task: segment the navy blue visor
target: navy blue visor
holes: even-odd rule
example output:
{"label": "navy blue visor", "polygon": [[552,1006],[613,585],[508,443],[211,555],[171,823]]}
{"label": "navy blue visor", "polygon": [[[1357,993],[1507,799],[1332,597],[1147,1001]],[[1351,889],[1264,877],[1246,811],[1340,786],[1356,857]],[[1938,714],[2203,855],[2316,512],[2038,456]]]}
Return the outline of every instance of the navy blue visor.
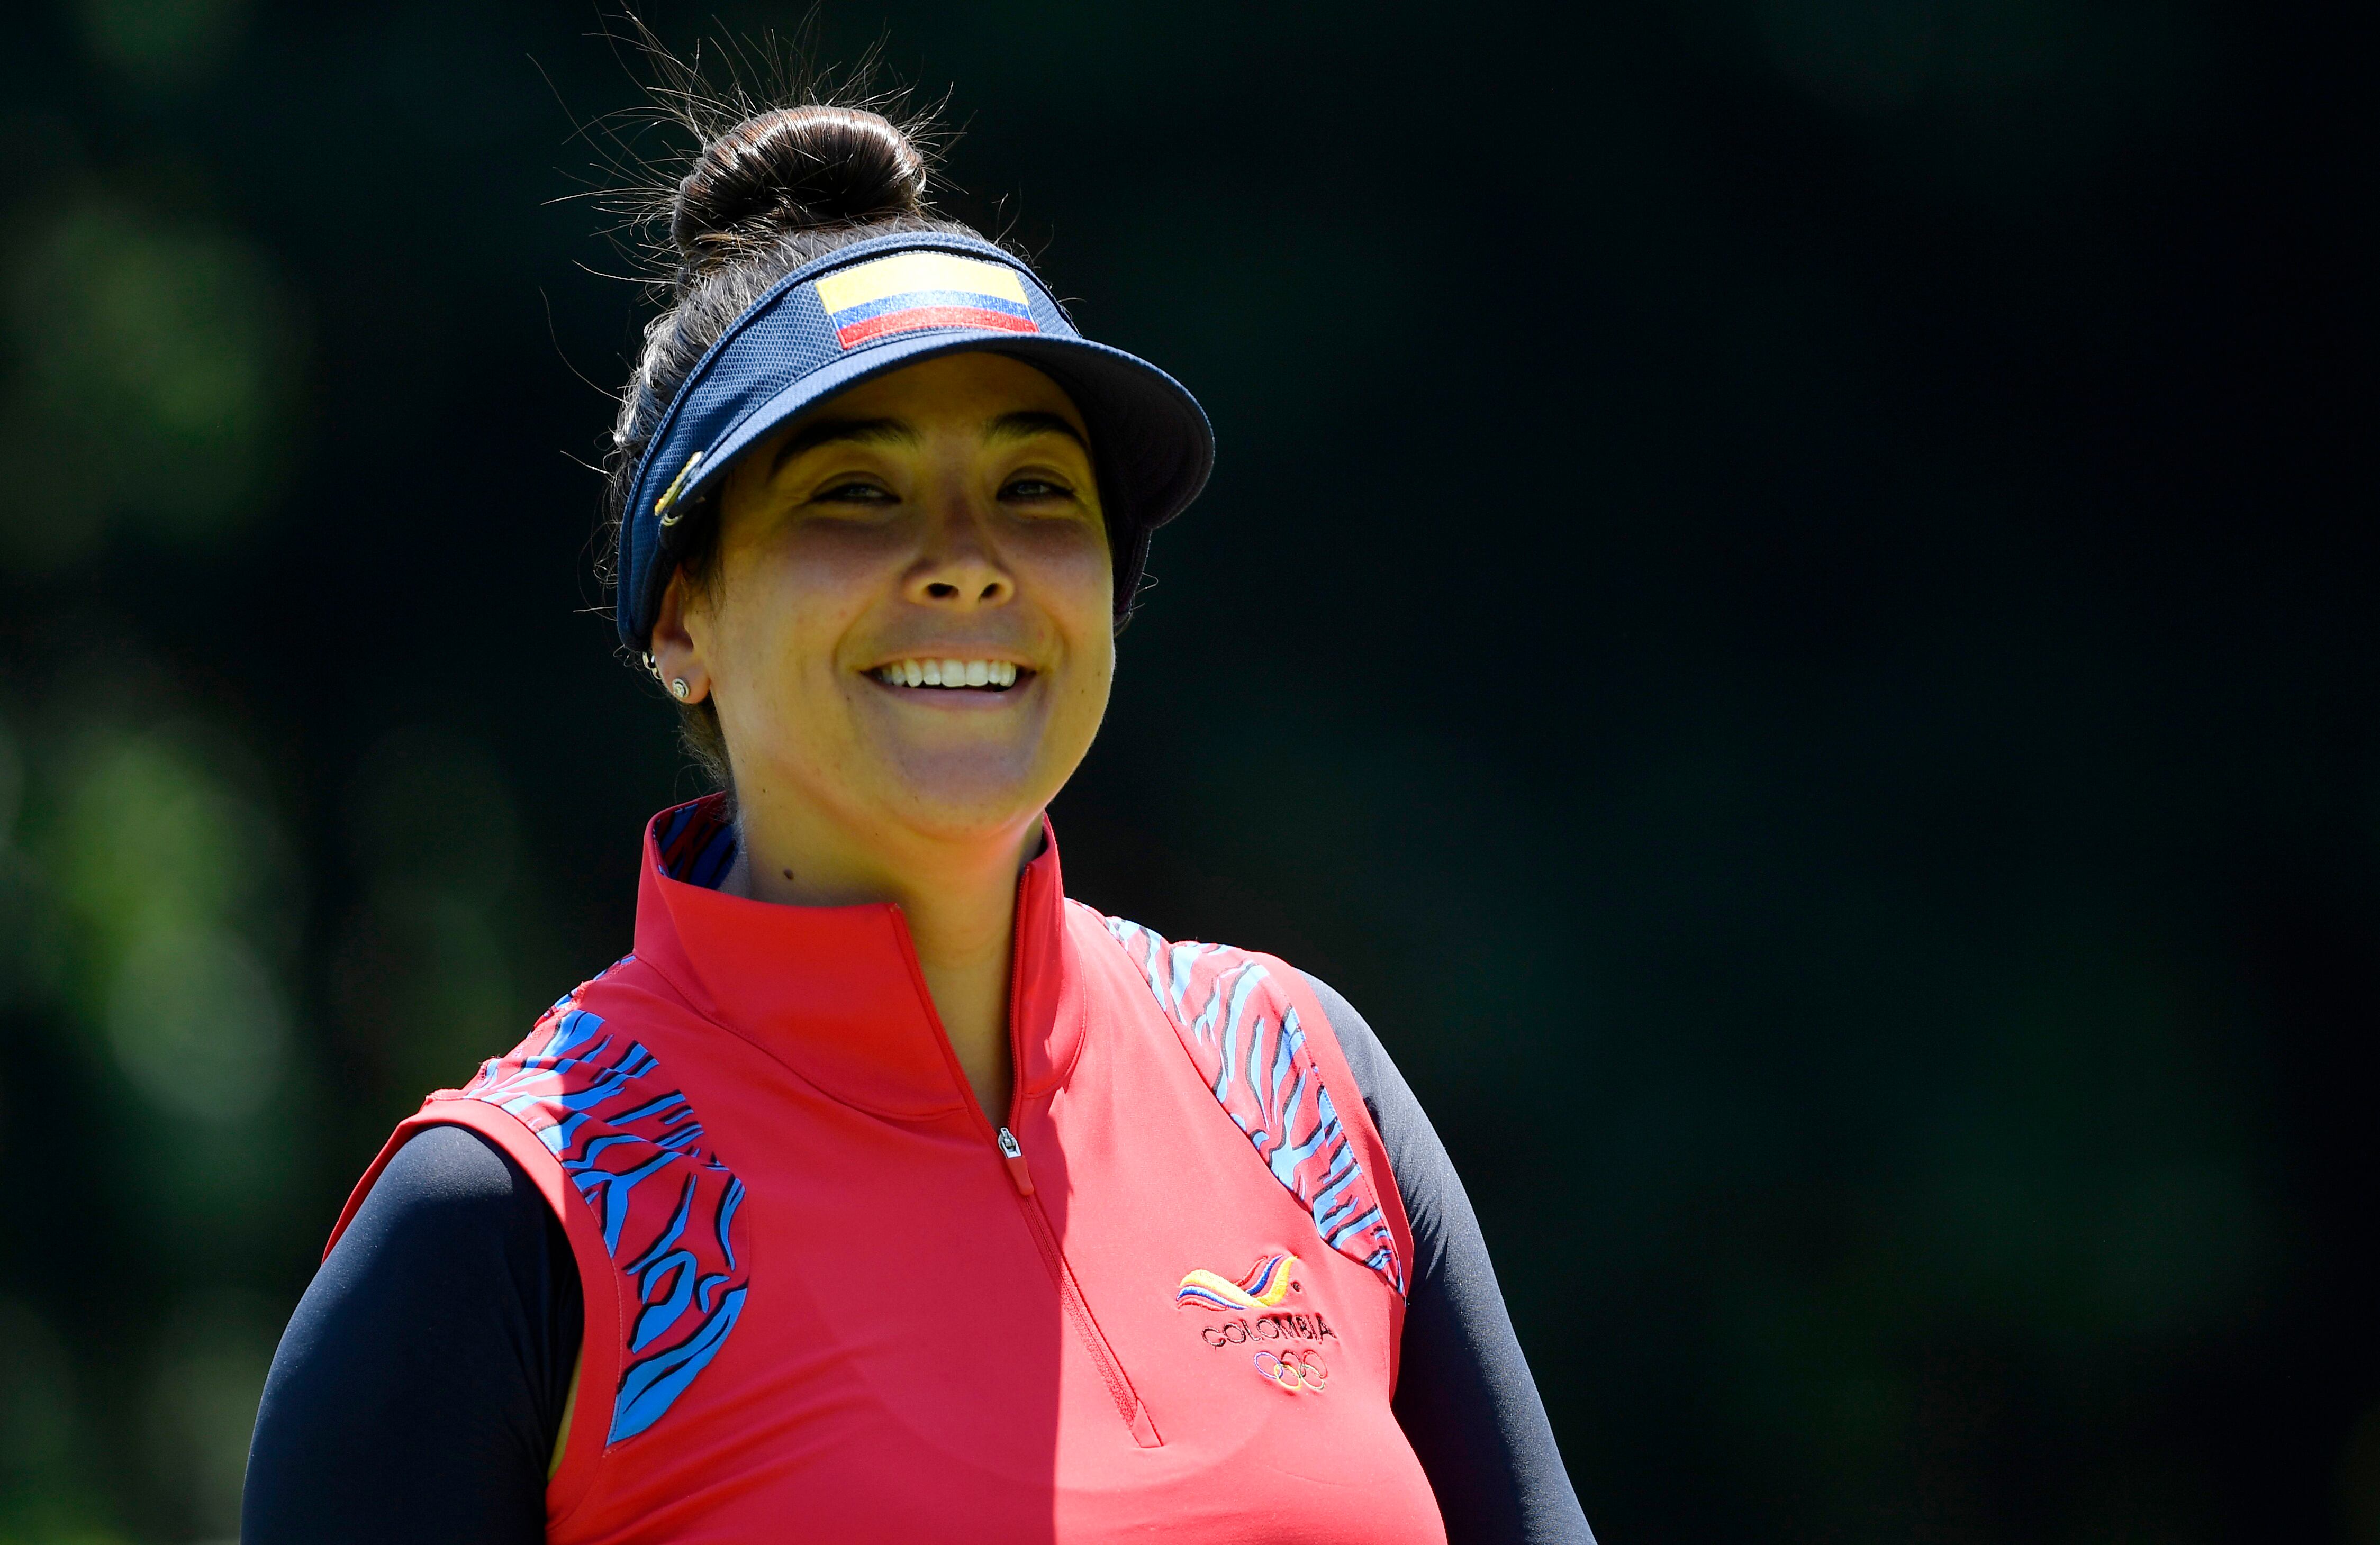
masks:
{"label": "navy blue visor", "polygon": [[615,621],[628,647],[643,652],[675,562],[674,539],[702,510],[735,460],[803,413],[863,380],[929,356],[972,351],[1001,353],[1035,366],[1066,391],[1086,421],[1116,560],[1116,608],[1120,619],[1131,605],[1152,531],[1188,505],[1205,484],[1214,460],[1211,427],[1194,397],[1170,375],[1130,354],[1085,339],[1027,266],[990,243],[950,233],[906,233],[857,242],[808,264],[775,284],[734,322],[688,375],[646,447],[622,520]]}

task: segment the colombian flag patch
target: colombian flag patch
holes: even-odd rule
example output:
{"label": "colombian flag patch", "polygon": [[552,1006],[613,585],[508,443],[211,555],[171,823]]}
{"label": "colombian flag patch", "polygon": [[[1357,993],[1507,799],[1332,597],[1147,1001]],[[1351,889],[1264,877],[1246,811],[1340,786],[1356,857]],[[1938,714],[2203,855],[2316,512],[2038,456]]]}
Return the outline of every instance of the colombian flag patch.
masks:
{"label": "colombian flag patch", "polygon": [[1004,265],[938,251],[912,250],[862,263],[816,281],[814,288],[835,331],[839,348],[846,349],[893,333],[935,328],[980,328],[1024,333],[1038,333],[1019,276]]}

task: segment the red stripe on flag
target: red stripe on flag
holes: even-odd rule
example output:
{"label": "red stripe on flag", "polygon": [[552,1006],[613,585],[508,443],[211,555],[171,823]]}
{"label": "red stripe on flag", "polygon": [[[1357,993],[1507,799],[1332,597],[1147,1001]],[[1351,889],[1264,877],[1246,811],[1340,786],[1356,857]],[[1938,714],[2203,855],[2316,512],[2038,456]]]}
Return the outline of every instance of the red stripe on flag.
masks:
{"label": "red stripe on flag", "polygon": [[1038,332],[1038,326],[1030,320],[990,309],[957,307],[921,307],[881,314],[841,328],[837,333],[839,346],[845,348],[889,333],[931,328],[953,327],[978,328],[1028,333]]}

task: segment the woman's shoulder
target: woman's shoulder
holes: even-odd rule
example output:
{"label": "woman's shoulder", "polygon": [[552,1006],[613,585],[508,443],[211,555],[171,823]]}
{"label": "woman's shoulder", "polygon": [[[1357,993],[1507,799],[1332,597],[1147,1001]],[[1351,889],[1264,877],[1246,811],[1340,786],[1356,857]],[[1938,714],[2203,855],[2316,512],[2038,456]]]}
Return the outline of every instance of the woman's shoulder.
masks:
{"label": "woman's shoulder", "polygon": [[395,1153],[382,1171],[358,1222],[359,1227],[369,1219],[374,1234],[494,1240],[515,1232],[540,1229],[547,1209],[535,1185],[500,1148],[467,1128],[441,1123],[417,1132]]}
{"label": "woman's shoulder", "polygon": [[[609,1442],[640,1433],[666,1412],[686,1384],[677,1372],[706,1361],[736,1324],[748,1290],[751,1251],[744,1182],[719,1154],[685,1087],[649,1045],[654,999],[631,957],[552,1005],[515,1051],[488,1061],[464,1088],[431,1095],[415,1123],[458,1122],[494,1141],[533,1174],[547,1201],[577,1238],[578,1266],[589,1293],[610,1286],[625,1315],[625,1345],[589,1342],[588,1377],[614,1391]],[[670,1290],[647,1302],[657,1282]]]}
{"label": "woman's shoulder", "polygon": [[[1406,1287],[1402,1219],[1381,1204],[1394,1196],[1393,1169],[1378,1133],[1372,1098],[1339,1020],[1343,1009],[1359,1053],[1377,1059],[1378,1041],[1338,995],[1275,955],[1212,942],[1171,940],[1140,923],[1079,908],[1080,925],[1095,924],[1120,948],[1132,991],[1146,991],[1203,1083],[1289,1190],[1312,1210],[1318,1229],[1335,1248],[1374,1269],[1401,1295]],[[1390,1181],[1385,1194],[1372,1177],[1384,1171]]]}
{"label": "woman's shoulder", "polygon": [[510,1107],[526,1088],[573,1096],[576,1110],[617,1104],[665,1076],[653,1046],[659,1032],[693,1014],[682,996],[662,974],[631,953],[571,989],[537,1016],[521,1040],[509,1050],[483,1060],[473,1078],[455,1090],[442,1090],[430,1096],[430,1104],[460,1096]]}
{"label": "woman's shoulder", "polygon": [[[1374,1073],[1394,1070],[1369,1023],[1342,995],[1319,977],[1269,953],[1211,941],[1172,940],[1140,923],[1106,914],[1078,901],[1069,903],[1080,925],[1111,938],[1169,1017],[1186,1016],[1190,1023],[1223,1024],[1235,1013],[1244,1020],[1251,1008],[1293,1017],[1299,1030],[1309,1032],[1316,1008],[1368,1099]],[[1300,989],[1312,999],[1309,1007],[1300,1008]]]}
{"label": "woman's shoulder", "polygon": [[[500,1112],[536,1140],[528,1156],[557,1161],[580,1194],[596,1199],[613,1180],[622,1196],[637,1178],[668,1165],[706,1171],[706,1185],[732,1198],[741,1186],[714,1153],[675,1069],[652,1049],[653,1032],[676,1012],[673,1000],[658,999],[649,984],[639,983],[631,956],[552,1005],[513,1051],[487,1060],[465,1086],[431,1094],[416,1122],[457,1119],[488,1132],[492,1125],[468,1110],[474,1106]],[[492,1124],[508,1150],[516,1151],[512,1124]],[[616,1244],[617,1218],[605,1216],[606,1245]]]}
{"label": "woman's shoulder", "polygon": [[1213,941],[1169,938],[1155,929],[1132,920],[1108,914],[1070,898],[1069,913],[1079,934],[1110,939],[1162,1007],[1173,1013],[1188,1008],[1194,1015],[1234,1002],[1245,1005],[1257,1000],[1295,1009],[1295,985],[1310,980],[1285,961],[1267,952]]}

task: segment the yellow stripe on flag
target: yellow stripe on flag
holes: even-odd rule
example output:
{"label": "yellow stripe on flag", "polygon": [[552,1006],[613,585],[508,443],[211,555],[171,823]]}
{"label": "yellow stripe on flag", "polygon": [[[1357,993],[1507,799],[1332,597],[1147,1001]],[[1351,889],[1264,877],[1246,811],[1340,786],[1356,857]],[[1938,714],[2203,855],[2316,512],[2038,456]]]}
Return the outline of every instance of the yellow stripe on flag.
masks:
{"label": "yellow stripe on flag", "polygon": [[1017,273],[1003,265],[941,252],[911,251],[868,261],[815,282],[822,306],[831,315],[858,305],[910,292],[928,291],[956,291],[995,297],[1024,306],[1027,300]]}

